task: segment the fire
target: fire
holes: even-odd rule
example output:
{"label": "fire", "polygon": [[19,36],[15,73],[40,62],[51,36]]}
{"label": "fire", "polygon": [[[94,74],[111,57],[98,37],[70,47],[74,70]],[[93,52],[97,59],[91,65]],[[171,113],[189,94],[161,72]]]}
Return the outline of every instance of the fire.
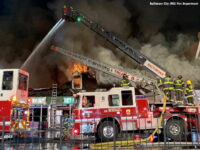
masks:
{"label": "fire", "polygon": [[80,77],[74,77],[73,80],[74,84],[74,88],[80,88],[81,84],[81,80]]}
{"label": "fire", "polygon": [[77,72],[82,73],[88,72],[87,71],[87,66],[85,65],[82,66],[81,64],[74,64],[73,67],[73,72],[79,71]]}

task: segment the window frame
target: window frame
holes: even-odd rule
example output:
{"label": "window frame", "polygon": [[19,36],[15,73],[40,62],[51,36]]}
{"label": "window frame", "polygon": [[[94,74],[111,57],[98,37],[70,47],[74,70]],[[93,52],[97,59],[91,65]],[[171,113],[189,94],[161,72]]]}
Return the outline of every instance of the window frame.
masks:
{"label": "window frame", "polygon": [[[96,98],[96,96],[94,95],[83,95],[81,98],[81,107],[84,109],[90,109],[95,108]],[[84,107],[83,102],[83,98],[85,97],[94,97],[94,102],[92,107],[91,107],[87,106],[89,107]],[[87,101],[87,103],[88,103],[88,102]]]}
{"label": "window frame", "polygon": [[[14,71],[3,71],[2,82],[2,87],[1,87],[3,91],[9,91],[13,90],[14,76]],[[8,89],[3,88],[5,87],[5,84],[4,83],[6,82],[5,77],[6,79],[5,73],[12,73],[12,80],[9,80],[9,82],[11,82],[10,88]]]}
{"label": "window frame", "polygon": [[[127,107],[131,106],[131,107],[135,106],[134,99],[133,91],[131,90],[122,90],[121,93],[121,107]],[[131,92],[132,100],[132,104],[130,105],[123,105],[123,99],[122,94],[123,96],[122,92],[126,92],[129,91]]]}
{"label": "window frame", "polygon": [[[111,108],[116,107],[120,107],[121,103],[120,102],[120,95],[118,94],[111,94],[109,95],[108,96],[108,107],[113,107]],[[109,102],[109,97],[114,95],[117,95],[118,97],[118,105],[116,106],[111,106]],[[112,100],[112,99],[111,98],[111,100]]]}
{"label": "window frame", "polygon": [[[18,80],[18,87],[16,87],[20,90],[24,90],[25,92],[28,88],[28,76],[25,75],[21,73],[19,73]],[[20,85],[22,84],[19,84],[23,82],[20,82],[23,81],[24,82],[25,80],[25,86],[26,87],[21,88]],[[23,80],[20,80],[21,77],[23,77]],[[23,83],[23,84],[24,84],[24,83]]]}

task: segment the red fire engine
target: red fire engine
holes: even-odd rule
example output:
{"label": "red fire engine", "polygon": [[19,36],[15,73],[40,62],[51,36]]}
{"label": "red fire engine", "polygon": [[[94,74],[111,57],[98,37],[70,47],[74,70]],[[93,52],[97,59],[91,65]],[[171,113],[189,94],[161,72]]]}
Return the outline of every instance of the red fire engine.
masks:
{"label": "red fire engine", "polygon": [[[151,130],[157,128],[159,118],[163,108],[162,106],[157,107],[151,111],[152,107],[148,104],[148,100],[142,95],[135,95],[135,87],[115,87],[108,91],[88,92],[81,92],[76,95],[74,114],[74,127],[73,131],[74,135],[85,134],[94,134],[103,141],[108,141],[112,140],[120,132],[126,131],[141,130]],[[175,140],[179,138],[185,131],[194,128],[199,128],[198,117],[197,113],[200,113],[200,108],[196,106],[190,107],[185,106],[179,107],[172,107],[172,105],[167,105],[166,110],[164,117],[164,124],[166,131],[166,135],[170,138]],[[163,126],[160,126],[160,131],[162,130]]]}
{"label": "red fire engine", "polygon": [[[17,129],[27,129],[29,126],[29,115],[30,101],[31,101],[28,97],[28,87],[29,75],[26,71],[19,69],[1,69],[0,72],[0,77],[1,75],[0,82],[1,84],[0,89],[1,87],[0,94],[0,131],[1,135],[3,132],[8,133]],[[10,135],[8,135],[4,134],[4,138],[9,136],[10,138]]]}
{"label": "red fire engine", "polygon": [[[117,87],[109,90],[110,91],[86,92],[82,92],[78,93],[75,101],[73,133],[77,135],[82,134],[88,134],[92,133],[94,134],[103,141],[112,140],[118,133],[122,131],[149,130],[156,129],[158,124],[158,120],[164,107],[162,107],[162,99],[160,104],[152,103],[150,105],[150,99],[142,95],[135,95],[135,87]],[[123,41],[100,25],[70,6],[64,6],[63,18],[68,21],[73,22],[80,22],[90,29],[104,38],[116,47],[122,52],[138,63],[138,64],[157,78],[164,78],[168,75],[173,76],[169,72],[137,50],[133,48],[127,43]],[[189,107],[185,106],[180,107],[168,104],[165,110],[164,121],[160,128],[162,131],[162,128],[166,129],[166,135],[170,138],[176,140],[183,134],[192,128],[199,129],[199,118],[198,114],[200,110],[198,106]],[[93,60],[89,58],[83,57],[64,50],[64,49],[55,48],[53,49],[63,54],[83,63],[88,66],[116,77],[121,75],[111,69],[114,67]],[[138,78],[133,78],[133,82],[144,81],[151,81],[147,78],[139,77],[139,80],[134,80]],[[149,90],[153,93],[155,91]],[[142,92],[148,96],[144,91]],[[119,69],[113,69],[118,71]]]}

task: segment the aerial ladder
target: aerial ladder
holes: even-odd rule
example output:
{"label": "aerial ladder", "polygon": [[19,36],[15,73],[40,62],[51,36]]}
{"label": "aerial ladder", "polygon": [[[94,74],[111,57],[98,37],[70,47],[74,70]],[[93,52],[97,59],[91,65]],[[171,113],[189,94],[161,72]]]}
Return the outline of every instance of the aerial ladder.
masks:
{"label": "aerial ladder", "polygon": [[120,50],[134,60],[141,66],[146,70],[148,71],[157,77],[162,78],[163,78],[171,74],[166,70],[164,69],[153,61],[137,50],[133,48],[125,42],[121,40],[111,32],[108,31],[103,27],[87,17],[78,11],[73,9],[71,6],[64,5],[63,14],[63,18],[68,21],[73,22],[80,22],[82,23],[93,31],[97,33],[114,45]]}
{"label": "aerial ladder", "polygon": [[66,49],[61,48],[56,46],[51,46],[51,50],[58,52],[62,54],[86,65],[89,67],[99,71],[103,72],[119,79],[122,79],[122,77],[125,73],[127,76],[127,77],[134,87],[135,85],[135,83],[143,83],[146,85],[152,85],[154,84],[156,80],[155,80],[143,75],[136,72],[128,72],[125,70],[121,68],[104,63],[78,54],[72,52]]}
{"label": "aerial ladder", "polygon": [[122,78],[125,73],[127,77],[131,83],[132,86],[137,87],[139,88],[141,93],[147,96],[147,94],[148,92],[148,95],[152,95],[149,93],[153,92],[154,88],[153,87],[156,80],[153,79],[133,71],[134,72],[129,72],[121,68],[104,63],[78,54],[72,52],[66,49],[61,48],[56,46],[51,46],[51,50],[58,52],[61,54],[62,54],[86,65],[91,68],[102,72],[117,78],[119,79],[123,79]]}

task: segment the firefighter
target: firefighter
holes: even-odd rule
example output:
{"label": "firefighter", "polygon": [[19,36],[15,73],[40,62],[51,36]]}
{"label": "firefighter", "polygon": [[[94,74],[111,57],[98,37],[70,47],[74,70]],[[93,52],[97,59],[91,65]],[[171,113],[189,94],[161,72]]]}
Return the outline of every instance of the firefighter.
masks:
{"label": "firefighter", "polygon": [[121,81],[121,86],[130,86],[130,81],[128,79],[126,74],[123,74],[123,79]]}
{"label": "firefighter", "polygon": [[193,93],[192,84],[190,80],[187,80],[186,83],[186,88],[185,95],[187,99],[187,105],[189,106],[193,106],[194,105],[193,98]]}
{"label": "firefighter", "polygon": [[69,131],[71,120],[71,119],[66,116],[64,119],[64,123],[63,121],[64,126],[63,135],[62,136],[63,140],[68,140],[70,135]]}
{"label": "firefighter", "polygon": [[164,78],[163,83],[163,90],[167,97],[168,97],[168,101],[170,102],[174,102],[174,83],[170,75],[168,75]]}
{"label": "firefighter", "polygon": [[176,97],[176,101],[178,104],[182,104],[183,102],[183,96],[184,82],[182,81],[182,77],[180,74],[174,82],[175,93]]}

